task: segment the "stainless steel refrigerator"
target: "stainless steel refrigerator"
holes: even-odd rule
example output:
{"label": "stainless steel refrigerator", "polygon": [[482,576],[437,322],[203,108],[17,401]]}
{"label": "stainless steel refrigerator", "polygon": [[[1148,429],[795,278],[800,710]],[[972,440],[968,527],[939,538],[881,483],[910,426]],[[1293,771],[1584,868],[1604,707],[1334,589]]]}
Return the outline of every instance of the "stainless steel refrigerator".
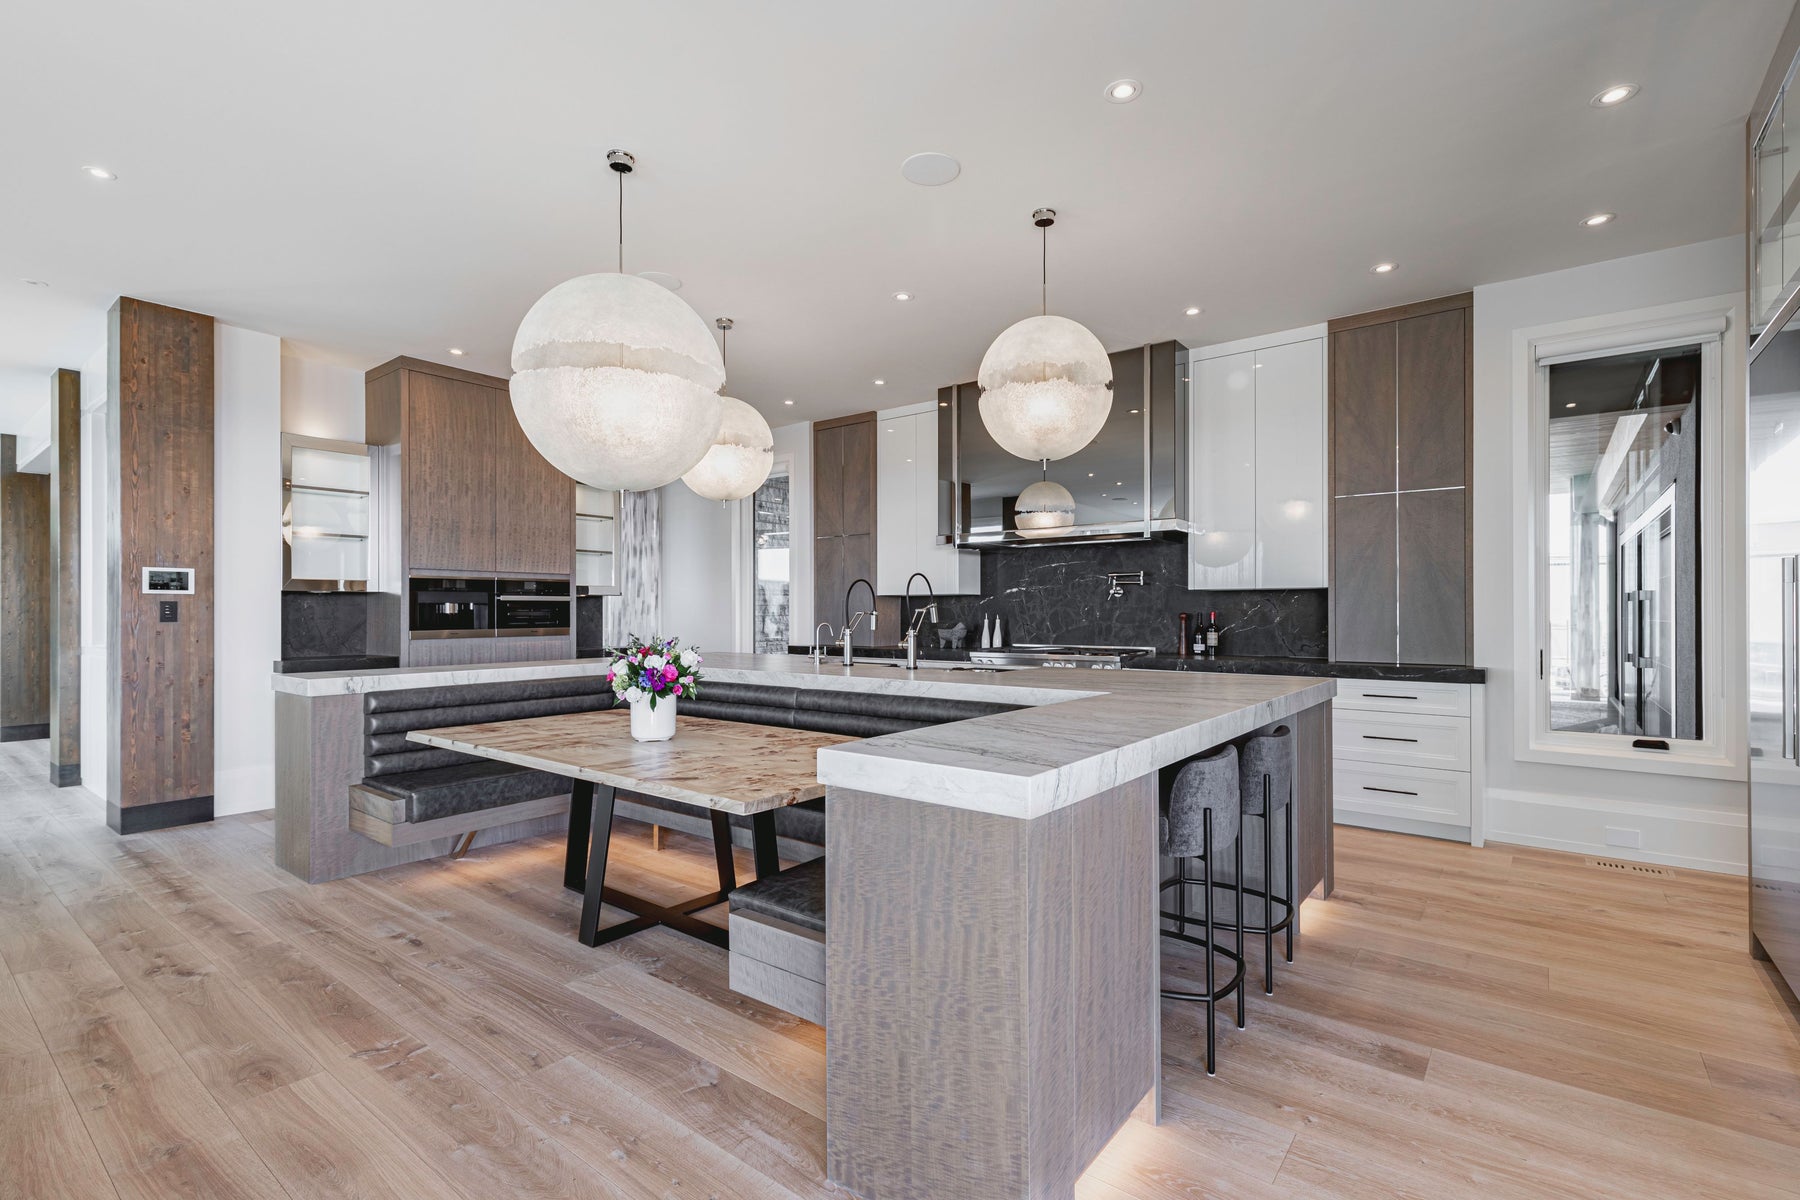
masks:
{"label": "stainless steel refrigerator", "polygon": [[1800,315],[1800,292],[1795,295],[1752,347],[1749,371],[1747,485],[1747,624],[1750,733],[1749,866],[1753,947],[1772,960],[1790,986],[1800,991]]}

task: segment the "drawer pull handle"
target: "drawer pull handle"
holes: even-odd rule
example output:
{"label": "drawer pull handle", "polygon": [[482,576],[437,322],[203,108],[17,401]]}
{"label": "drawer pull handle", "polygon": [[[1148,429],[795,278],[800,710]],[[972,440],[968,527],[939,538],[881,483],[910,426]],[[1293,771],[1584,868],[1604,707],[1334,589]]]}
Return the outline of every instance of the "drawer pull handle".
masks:
{"label": "drawer pull handle", "polygon": [[1363,693],[1364,698],[1379,698],[1416,701],[1420,698],[1415,695],[1394,694],[1380,693]]}
{"label": "drawer pull handle", "polygon": [[1375,735],[1361,735],[1364,740],[1379,740],[1396,742],[1417,743],[1420,739],[1414,738],[1393,736]]}
{"label": "drawer pull handle", "polygon": [[1363,785],[1363,790],[1373,792],[1411,796],[1418,796],[1419,793],[1412,791]]}

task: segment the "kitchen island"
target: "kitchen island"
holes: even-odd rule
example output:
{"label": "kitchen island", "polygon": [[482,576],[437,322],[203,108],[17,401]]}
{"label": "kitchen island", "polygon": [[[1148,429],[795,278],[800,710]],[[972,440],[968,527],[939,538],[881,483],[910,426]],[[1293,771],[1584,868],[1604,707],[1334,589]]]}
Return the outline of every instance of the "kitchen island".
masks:
{"label": "kitchen island", "polygon": [[[1300,892],[1330,892],[1330,679],[1162,672],[905,670],[891,663],[819,664],[800,656],[709,655],[706,680],[1021,706],[1008,711],[845,743],[818,752],[819,779],[827,786],[827,1165],[832,1180],[866,1197],[1066,1197],[1095,1155],[1156,1087],[1158,1071],[1157,810],[1160,771],[1214,746],[1281,721],[1295,727],[1299,760],[1295,800]],[[345,790],[358,781],[365,697],[382,691],[605,675],[604,660],[278,676],[277,861],[307,878],[326,878],[449,851],[451,842],[382,846],[350,830]],[[529,822],[487,830],[489,840],[548,832],[562,819],[539,814]]]}

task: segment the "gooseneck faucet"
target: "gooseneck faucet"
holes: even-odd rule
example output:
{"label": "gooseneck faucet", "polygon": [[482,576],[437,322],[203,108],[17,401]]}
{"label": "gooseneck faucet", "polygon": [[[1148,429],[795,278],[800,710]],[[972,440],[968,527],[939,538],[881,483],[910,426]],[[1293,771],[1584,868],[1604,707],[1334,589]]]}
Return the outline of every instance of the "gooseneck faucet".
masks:
{"label": "gooseneck faucet", "polygon": [[[825,646],[832,636],[832,627],[828,621],[820,621],[815,627],[813,644],[811,649],[815,668],[821,666]],[[818,634],[820,629],[825,630],[825,636],[821,639]]]}
{"label": "gooseneck faucet", "polygon": [[[845,624],[840,639],[843,650],[844,665],[849,666],[854,665],[851,634],[864,616],[868,616],[871,635],[875,632],[877,620],[875,609],[879,606],[874,586],[868,579],[859,577],[850,584],[846,591],[844,604]],[[858,610],[853,616],[851,612],[851,597],[859,584],[868,590],[871,606],[869,610]]]}
{"label": "gooseneck faucet", "polygon": [[[907,621],[907,628],[900,642],[907,652],[907,670],[917,670],[918,639],[922,629],[923,621],[927,619],[935,621],[937,617],[937,607],[934,590],[928,576],[916,570],[907,580],[903,601],[903,612]],[[927,591],[928,603],[925,609],[915,610],[911,609],[913,580],[923,580]]]}

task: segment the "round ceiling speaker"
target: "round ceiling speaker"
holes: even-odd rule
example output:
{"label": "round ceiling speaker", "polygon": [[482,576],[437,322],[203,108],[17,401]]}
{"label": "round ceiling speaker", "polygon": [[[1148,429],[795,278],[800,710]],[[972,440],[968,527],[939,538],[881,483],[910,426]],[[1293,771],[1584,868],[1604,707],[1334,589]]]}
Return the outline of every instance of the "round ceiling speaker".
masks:
{"label": "round ceiling speaker", "polygon": [[947,184],[959,177],[961,167],[959,161],[948,155],[935,152],[925,152],[912,155],[904,160],[901,166],[902,177],[908,181],[920,186],[932,187]]}

